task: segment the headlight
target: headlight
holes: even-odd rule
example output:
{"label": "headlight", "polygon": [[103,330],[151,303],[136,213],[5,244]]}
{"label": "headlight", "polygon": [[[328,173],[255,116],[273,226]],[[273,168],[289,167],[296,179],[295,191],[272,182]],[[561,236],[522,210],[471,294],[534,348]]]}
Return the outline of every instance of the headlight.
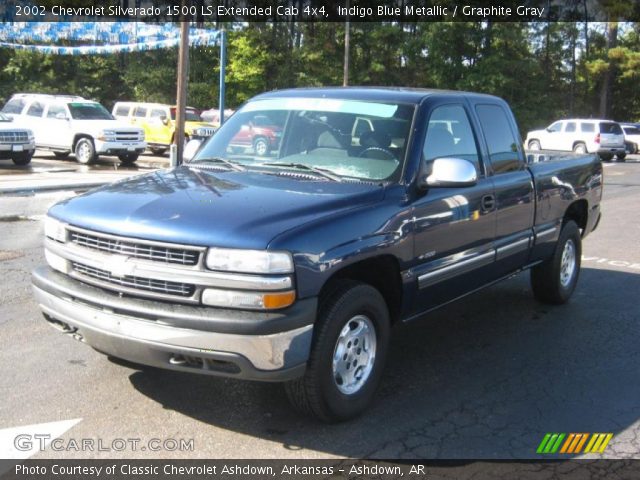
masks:
{"label": "headlight", "polygon": [[292,290],[283,292],[253,292],[207,288],[203,290],[202,297],[202,303],[206,305],[221,307],[262,310],[272,310],[287,307],[293,304],[295,300],[295,291]]}
{"label": "headlight", "polygon": [[53,218],[54,217],[46,216],[45,219],[44,226],[45,236],[50,238],[59,242],[66,242],[66,231],[65,224]]}
{"label": "headlight", "polygon": [[29,141],[33,141],[35,138],[33,132],[31,130],[27,130],[27,134],[28,138]]}
{"label": "headlight", "polygon": [[115,141],[116,137],[115,136],[115,131],[111,130],[103,130],[98,137],[98,140],[103,141]]}
{"label": "headlight", "polygon": [[210,248],[207,253],[206,262],[206,267],[212,270],[260,274],[290,273],[294,272],[292,256],[287,252],[272,252],[260,250],[248,250],[216,248]]}

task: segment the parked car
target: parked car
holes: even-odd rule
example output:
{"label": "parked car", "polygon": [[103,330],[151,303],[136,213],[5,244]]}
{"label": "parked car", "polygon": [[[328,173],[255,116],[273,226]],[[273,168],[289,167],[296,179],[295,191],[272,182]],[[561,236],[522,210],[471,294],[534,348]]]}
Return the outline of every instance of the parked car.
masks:
{"label": "parked car", "polygon": [[33,131],[37,148],[50,150],[59,158],[66,158],[73,151],[78,162],[85,164],[95,161],[99,155],[113,155],[118,157],[122,163],[129,164],[135,162],[146,147],[143,130],[129,126],[116,120],[100,103],[73,96],[38,94],[15,94],[3,107],[2,112],[14,118],[22,125],[27,126]]}
{"label": "parked car", "polygon": [[609,120],[587,119],[568,119],[554,122],[545,129],[532,131],[527,134],[525,143],[530,150],[541,150],[573,151],[577,153],[597,153],[605,161],[610,161],[614,155],[620,160],[624,160],[626,156],[623,131],[619,124]]}
{"label": "parked car", "polygon": [[[176,107],[164,104],[132,102],[116,102],[111,113],[117,118],[144,129],[148,145],[153,153],[159,155],[164,154],[174,140],[176,128]],[[186,111],[185,124],[185,132],[186,142],[194,135],[201,138],[213,136],[214,130],[213,125],[203,121],[195,109],[188,107]]]}
{"label": "parked car", "polygon": [[[178,371],[285,383],[288,396],[297,409],[325,421],[345,420],[363,412],[371,401],[382,376],[392,324],[415,321],[435,308],[529,268],[535,298],[549,304],[567,303],[579,280],[582,240],[599,225],[603,167],[596,154],[545,155],[535,163],[528,163],[510,106],[498,97],[470,93],[412,89],[352,88],[278,90],[255,97],[234,114],[187,164],[107,185],[51,207],[45,223],[46,265],[32,272],[35,297],[50,325],[106,354],[138,363]],[[257,152],[229,153],[238,133],[255,117],[267,118],[282,131],[280,146],[266,157]],[[362,117],[378,128],[357,130],[353,126]]]}
{"label": "parked car", "polygon": [[35,145],[33,132],[25,128],[20,128],[13,123],[13,119],[4,114],[0,113],[0,159],[12,159],[13,163],[17,165],[25,165],[29,164],[35,151]]}
{"label": "parked car", "polygon": [[627,153],[633,154],[638,153],[640,144],[640,127],[638,124],[628,123],[620,123],[621,127],[624,133],[625,143],[627,149]]}
{"label": "parked car", "polygon": [[233,152],[244,152],[250,148],[257,156],[267,156],[273,151],[278,149],[282,132],[282,123],[275,122],[267,115],[262,113],[251,116],[243,123],[229,143],[229,149]]}

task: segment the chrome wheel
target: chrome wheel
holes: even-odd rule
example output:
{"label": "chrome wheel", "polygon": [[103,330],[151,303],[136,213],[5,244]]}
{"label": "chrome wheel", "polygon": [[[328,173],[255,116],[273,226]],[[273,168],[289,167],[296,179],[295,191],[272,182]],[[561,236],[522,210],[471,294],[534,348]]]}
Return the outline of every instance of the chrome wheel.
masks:
{"label": "chrome wheel", "polygon": [[576,268],[576,249],[573,240],[569,239],[565,244],[562,254],[560,270],[560,282],[563,287],[568,287],[573,278]]}
{"label": "chrome wheel", "polygon": [[358,392],[367,381],[373,369],[377,345],[375,328],[371,320],[363,315],[357,315],[349,320],[340,332],[333,354],[332,371],[334,380],[339,391],[344,394],[349,395]]}
{"label": "chrome wheel", "polygon": [[93,149],[91,144],[85,140],[81,140],[77,146],[76,151],[76,156],[77,160],[81,163],[89,163],[92,158],[93,154]]}
{"label": "chrome wheel", "polygon": [[268,152],[268,145],[265,139],[259,139],[255,141],[255,143],[254,147],[255,153],[259,156],[265,156]]}

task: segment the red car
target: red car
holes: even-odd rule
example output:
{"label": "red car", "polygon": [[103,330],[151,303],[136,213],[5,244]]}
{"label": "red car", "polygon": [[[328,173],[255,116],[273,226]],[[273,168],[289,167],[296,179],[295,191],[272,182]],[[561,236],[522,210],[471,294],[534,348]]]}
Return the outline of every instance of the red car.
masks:
{"label": "red car", "polygon": [[231,140],[230,145],[235,148],[239,147],[241,148],[252,147],[256,155],[261,156],[267,156],[272,150],[277,149],[282,135],[282,128],[274,123],[271,119],[266,116],[261,115],[255,117],[248,123],[243,125],[237,134]]}

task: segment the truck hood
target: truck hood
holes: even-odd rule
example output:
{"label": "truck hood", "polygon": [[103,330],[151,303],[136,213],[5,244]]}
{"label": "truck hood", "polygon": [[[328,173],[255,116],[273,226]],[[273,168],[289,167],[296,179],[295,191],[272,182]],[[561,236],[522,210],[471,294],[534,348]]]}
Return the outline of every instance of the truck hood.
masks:
{"label": "truck hood", "polygon": [[72,122],[76,129],[80,128],[88,132],[95,133],[99,132],[102,130],[115,130],[129,132],[139,132],[143,129],[131,125],[122,121],[116,120],[93,120],[73,119]]}
{"label": "truck hood", "polygon": [[384,188],[376,184],[300,180],[279,176],[248,172],[216,172],[182,166],[173,169],[158,171],[107,185],[54,205],[49,211],[49,215],[72,225],[92,230],[124,236],[194,245],[264,249],[274,237],[294,227],[335,213],[380,201],[384,195]]}

